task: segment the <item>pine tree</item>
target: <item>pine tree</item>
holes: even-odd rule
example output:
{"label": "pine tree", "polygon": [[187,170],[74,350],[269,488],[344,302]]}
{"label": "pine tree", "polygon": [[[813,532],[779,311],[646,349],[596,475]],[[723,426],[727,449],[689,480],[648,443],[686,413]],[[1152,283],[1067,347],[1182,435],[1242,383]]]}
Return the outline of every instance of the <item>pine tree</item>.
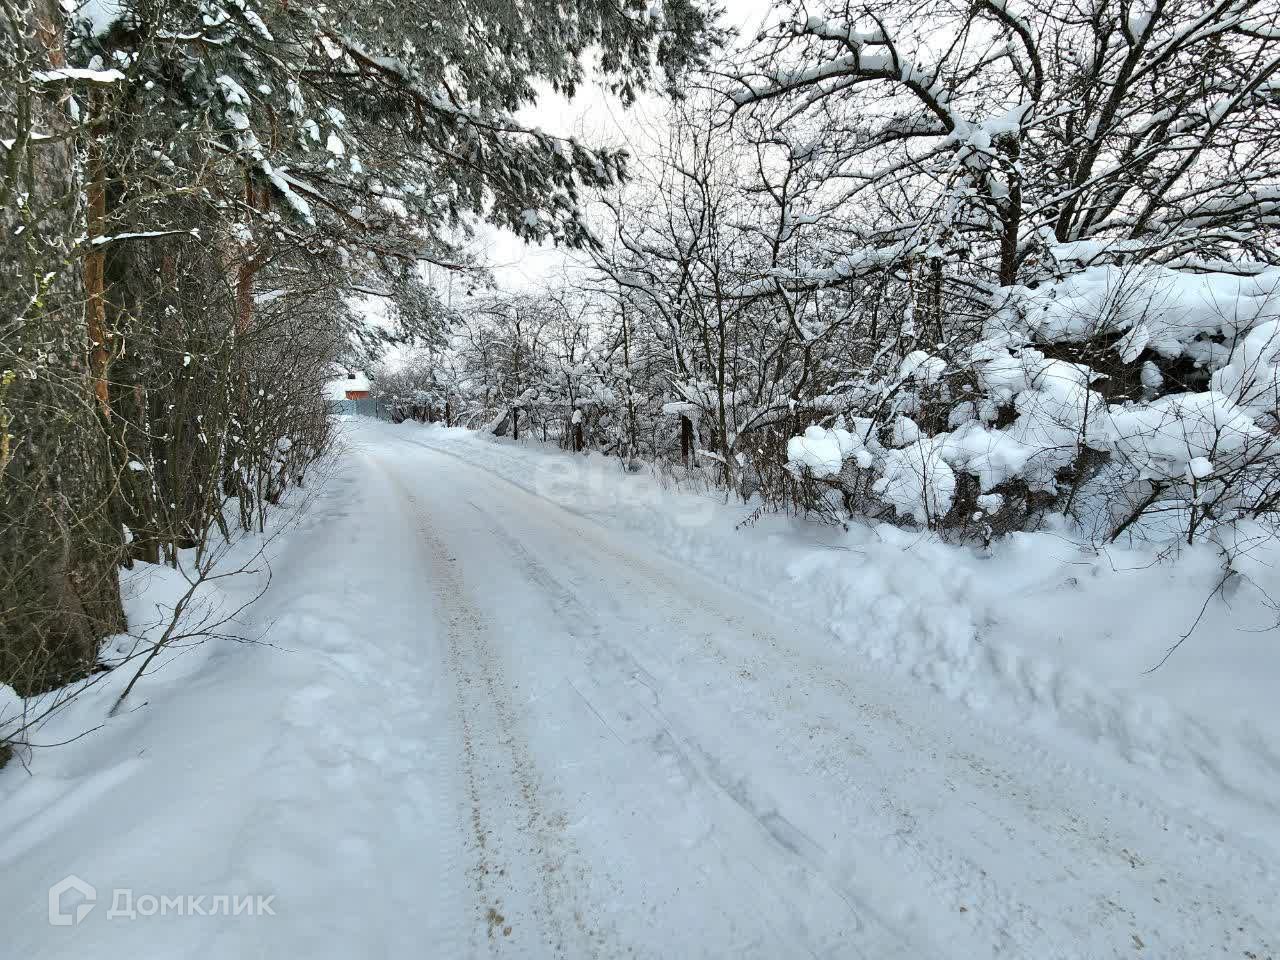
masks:
{"label": "pine tree", "polygon": [[60,8],[51,0],[6,3],[0,25],[0,639],[0,680],[27,694],[82,672],[94,660],[97,636],[123,627],[116,575],[120,538],[102,507],[110,497],[113,480],[106,442],[88,378],[89,339],[80,265],[73,244],[86,225],[81,178],[67,110],[69,84],[77,81],[67,69]]}

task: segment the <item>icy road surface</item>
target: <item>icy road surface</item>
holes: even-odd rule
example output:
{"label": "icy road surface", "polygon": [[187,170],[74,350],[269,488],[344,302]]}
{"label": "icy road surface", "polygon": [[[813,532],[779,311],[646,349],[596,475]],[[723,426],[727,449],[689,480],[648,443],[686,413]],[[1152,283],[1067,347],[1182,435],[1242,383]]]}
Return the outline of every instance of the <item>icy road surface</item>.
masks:
{"label": "icy road surface", "polygon": [[[272,620],[271,647],[237,648],[161,709],[167,719],[137,760],[99,776],[92,796],[62,816],[62,832],[24,852],[22,872],[42,880],[75,868],[98,883],[157,893],[191,889],[275,894],[274,917],[105,919],[105,905],[76,929],[48,929],[42,900],[5,928],[5,957],[419,957],[910,958],[1275,958],[1280,913],[1271,854],[1162,799],[1158,782],[1102,775],[1082,751],[1061,750],[967,710],[918,683],[849,661],[821,631],[776,619],[766,605],[671,563],[644,546],[432,446],[431,432],[371,423],[355,425],[336,475],[275,563],[275,580],[255,615]],[[186,810],[168,819],[162,807],[180,801]]]}

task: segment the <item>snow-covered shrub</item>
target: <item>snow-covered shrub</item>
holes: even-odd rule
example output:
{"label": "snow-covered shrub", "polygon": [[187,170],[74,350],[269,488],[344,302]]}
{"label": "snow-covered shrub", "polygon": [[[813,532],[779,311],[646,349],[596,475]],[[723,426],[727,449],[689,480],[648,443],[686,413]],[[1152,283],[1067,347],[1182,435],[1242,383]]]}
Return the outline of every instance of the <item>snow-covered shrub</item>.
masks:
{"label": "snow-covered shrub", "polygon": [[916,440],[899,449],[890,450],[885,454],[881,467],[882,475],[872,488],[900,514],[909,516],[922,525],[930,525],[947,514],[951,509],[956,489],[956,476],[942,456],[938,438]]}
{"label": "snow-covered shrub", "polygon": [[1256,418],[1268,418],[1274,424],[1276,411],[1280,409],[1280,319],[1269,319],[1252,328],[1232,346],[1226,364],[1213,372],[1210,383],[1215,392],[1230,397],[1242,408]]}
{"label": "snow-covered shrub", "polygon": [[[1066,511],[1103,539],[1127,533],[1193,539],[1222,522],[1272,516],[1280,482],[1280,325],[1272,295],[1280,273],[1247,278],[1210,274],[1187,276],[1162,268],[1094,268],[1033,290],[1010,291],[970,347],[946,360],[916,349],[902,359],[887,403],[883,386],[870,392],[879,412],[860,432],[813,424],[789,441],[787,451],[792,470],[833,486],[847,484],[850,466],[873,473],[872,494],[899,517],[938,529],[986,535],[997,513],[1003,530],[1023,526],[1044,510]],[[879,436],[885,446],[863,443],[863,436]]]}
{"label": "snow-covered shrub", "polygon": [[24,725],[24,701],[11,686],[0,683],[0,769],[4,766],[12,755],[12,744],[20,738]]}
{"label": "snow-covered shrub", "polygon": [[1228,396],[1215,392],[1171,394],[1153,401],[1112,407],[1095,425],[1092,432],[1093,442],[1135,469],[1141,479],[1174,480],[1185,477],[1204,480],[1218,470],[1229,470],[1275,452],[1275,438],[1257,426],[1252,418]]}
{"label": "snow-covered shrub", "polygon": [[[984,3],[922,7],[881,0],[855,5],[816,0],[799,16],[769,21],[721,89],[750,169],[736,180],[739,202],[721,201],[732,173],[699,181],[728,214],[711,218],[703,200],[678,209],[674,230],[638,236],[619,289],[644,274],[647,291],[688,290],[677,272],[646,272],[646,257],[702,266],[696,232],[710,220],[715,238],[742,232],[719,303],[769,314],[802,345],[803,360],[781,355],[754,329],[732,341],[758,369],[806,374],[789,395],[801,417],[790,435],[802,437],[811,424],[832,429],[839,414],[870,417],[890,454],[870,469],[908,517],[960,535],[998,501],[1002,525],[1011,530],[1055,509],[1087,523],[1111,514],[1110,505],[1169,512],[1205,497],[1202,462],[1187,481],[1146,477],[1153,464],[1126,424],[1199,411],[1194,401],[1144,409],[1168,396],[1214,392],[1230,399],[1264,432],[1276,400],[1269,321],[1277,320],[1275,198],[1280,152],[1252,146],[1275,140],[1273,100],[1241,92],[1270,89],[1280,34],[1244,24],[1228,9],[1166,4],[1136,15],[1122,5],[1100,6],[1087,17],[1065,17],[1055,5]],[[1266,465],[1247,455],[1253,465],[1227,482],[1238,509],[1258,510]],[[813,483],[844,484],[827,459],[816,474],[801,456],[792,465]],[[998,49],[964,44],[938,47],[933,36],[997,36]],[[672,150],[676,181],[700,156]],[[956,477],[948,512],[937,517],[947,484],[940,462]],[[1138,527],[1123,519],[1099,526],[1102,537]],[[661,306],[682,324],[689,311],[670,297]],[[1117,56],[1085,56],[1080,51],[1114,50]],[[1255,436],[1248,449],[1269,457]]]}
{"label": "snow-covered shrub", "polygon": [[802,436],[794,437],[788,441],[787,450],[789,461],[807,469],[812,476],[820,478],[838,474],[842,469],[845,461],[853,459],[859,467],[868,468],[874,461],[874,456],[860,436],[842,428],[826,429],[816,425],[807,428]]}

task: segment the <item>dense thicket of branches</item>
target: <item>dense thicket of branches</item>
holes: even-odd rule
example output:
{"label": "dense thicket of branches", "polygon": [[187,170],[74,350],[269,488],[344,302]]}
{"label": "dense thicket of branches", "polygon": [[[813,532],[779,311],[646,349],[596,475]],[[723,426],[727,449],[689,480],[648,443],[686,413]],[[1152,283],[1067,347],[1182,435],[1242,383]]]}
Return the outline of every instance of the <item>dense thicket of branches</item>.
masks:
{"label": "dense thicket of branches", "polygon": [[73,243],[83,227],[83,209],[70,121],[57,99],[31,87],[29,77],[63,62],[56,4],[46,0],[21,6],[6,5],[0,28],[0,141],[5,141],[0,184],[0,469],[0,678],[23,678],[33,666],[54,681],[93,656],[97,634],[123,625],[115,574],[119,537],[105,517],[114,484],[105,428],[96,414],[87,376],[80,267]]}
{"label": "dense thicket of branches", "polygon": [[1231,526],[1274,522],[1279,486],[1280,245],[1280,9],[1255,0],[899,2],[866,3],[792,4],[748,48],[739,68],[704,77],[703,92],[674,106],[644,173],[626,188],[602,195],[594,270],[565,290],[488,301],[470,312],[450,351],[431,368],[433,394],[451,399],[451,413],[502,432],[522,419],[574,446],[675,460],[696,445],[696,466],[731,489],[839,517],[859,513],[980,539],[1038,523],[1050,510],[1069,514],[1100,539],[1139,534],[1193,541]]}

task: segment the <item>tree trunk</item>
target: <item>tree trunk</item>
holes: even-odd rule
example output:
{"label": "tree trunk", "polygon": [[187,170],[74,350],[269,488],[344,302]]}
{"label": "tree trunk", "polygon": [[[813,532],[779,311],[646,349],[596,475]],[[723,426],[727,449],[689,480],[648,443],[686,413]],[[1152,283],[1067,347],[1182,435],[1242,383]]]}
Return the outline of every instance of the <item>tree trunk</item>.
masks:
{"label": "tree trunk", "polygon": [[[86,316],[93,390],[100,410],[105,419],[110,420],[110,404],[108,378],[109,352],[106,312],[105,269],[105,250],[102,244],[93,243],[104,236],[107,214],[105,168],[102,143],[105,133],[102,122],[95,122],[92,127],[87,160],[89,179],[87,186],[87,235],[90,243],[84,258],[83,279],[86,298]],[[105,108],[102,95],[94,91],[89,98],[90,109],[98,119]]]}
{"label": "tree trunk", "polygon": [[[244,335],[248,333],[252,326],[254,307],[253,285],[255,276],[263,264],[263,252],[259,249],[252,251],[246,249],[242,254],[238,267],[236,282],[237,334]],[[245,178],[245,202],[249,210],[260,210],[268,213],[270,206],[270,196],[267,190],[256,190],[251,177],[246,171]]]}
{"label": "tree trunk", "polygon": [[[101,413],[105,383],[104,330],[90,331],[90,321],[104,317],[90,308],[94,269],[76,242],[89,231],[86,212],[77,199],[91,192],[81,178],[83,167],[70,131],[64,93],[56,85],[33,82],[32,73],[64,65],[62,12],[56,0],[19,0],[0,24],[0,139],[7,145],[0,157],[0,373],[0,410],[0,511],[0,681],[28,695],[85,675],[95,663],[98,638],[124,629],[116,572],[122,540],[108,508],[114,483],[106,422]],[[95,195],[96,215],[103,213],[102,201]]]}

